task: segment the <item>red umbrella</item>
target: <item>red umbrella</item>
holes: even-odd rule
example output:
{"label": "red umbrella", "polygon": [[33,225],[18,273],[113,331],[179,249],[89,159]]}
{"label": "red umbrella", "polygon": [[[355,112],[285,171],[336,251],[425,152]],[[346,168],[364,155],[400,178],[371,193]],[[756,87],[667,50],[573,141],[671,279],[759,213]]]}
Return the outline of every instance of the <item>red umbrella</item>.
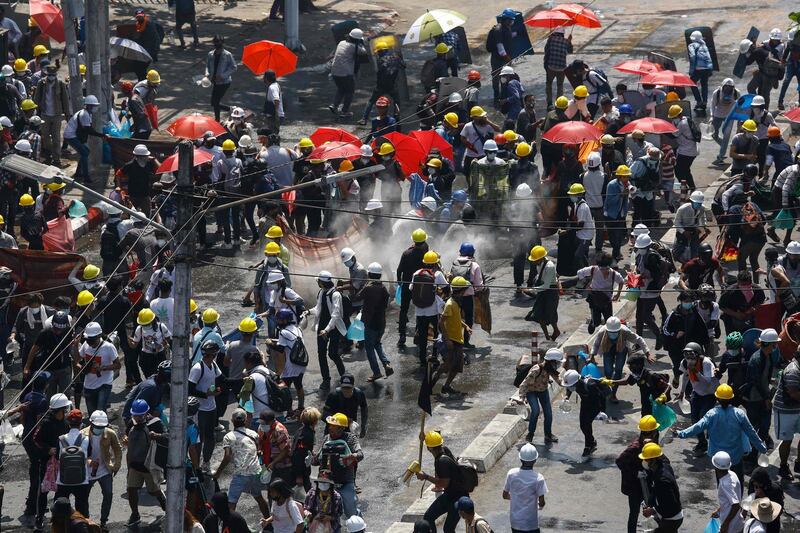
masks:
{"label": "red umbrella", "polygon": [[453,146],[433,130],[416,130],[409,132],[409,136],[415,138],[419,142],[426,154],[429,154],[433,148],[438,149],[443,156],[453,161],[454,157]]}
{"label": "red umbrella", "polygon": [[[166,158],[158,168],[156,173],[160,173],[177,172],[179,165],[178,154],[176,153]],[[193,154],[193,166],[198,166],[211,161],[213,158],[212,154],[206,151],[195,148]]]}
{"label": "red umbrella", "polygon": [[578,4],[574,4],[560,4],[555,6],[553,10],[563,12],[570,16],[576,25],[588,28],[600,28],[601,24],[596,15],[589,9]]}
{"label": "red umbrella", "polygon": [[197,113],[183,116],[177,119],[167,127],[166,131],[175,137],[187,139],[197,139],[203,136],[205,132],[210,131],[215,135],[222,135],[228,131],[218,122],[211,117]]}
{"label": "red umbrella", "polygon": [[268,70],[273,70],[277,77],[284,76],[295,71],[298,57],[283,44],[266,40],[256,42],[246,45],[243,50],[242,61],[247,67],[257,75],[262,74]]}
{"label": "red umbrella", "polygon": [[619,64],[611,67],[621,72],[639,75],[644,75],[661,71],[664,69],[659,64],[644,60],[625,60]]}
{"label": "red umbrella", "polygon": [[60,8],[45,0],[30,0],[30,16],[36,23],[43,34],[61,43],[65,42],[63,13]]}
{"label": "red umbrella", "polygon": [[[426,159],[427,153],[420,142],[414,137],[396,132],[392,132],[378,138],[385,139],[393,145],[395,149],[395,158],[400,164],[406,175],[420,171],[420,166]],[[380,146],[377,138],[373,143],[375,152],[381,147]]]}
{"label": "red umbrella", "polygon": [[323,160],[338,159],[353,159],[361,157],[360,144],[358,148],[351,143],[342,141],[330,141],[316,147],[309,156],[309,159],[319,159]]}
{"label": "red umbrella", "polygon": [[310,135],[310,139],[314,142],[315,146],[320,146],[326,142],[337,141],[347,142],[359,147],[363,144],[357,136],[349,132],[339,128],[325,127],[320,127]]}
{"label": "red umbrella", "polygon": [[558,124],[554,126],[543,135],[543,139],[545,139],[552,143],[561,144],[579,144],[589,141],[598,141],[604,133],[592,124],[580,121],[566,121]]}
{"label": "red umbrella", "polygon": [[792,122],[800,122],[800,107],[797,107],[785,113],[784,112],[784,117],[791,121]]}
{"label": "red umbrella", "polygon": [[530,27],[540,27],[552,30],[556,28],[575,25],[575,21],[569,14],[556,10],[545,10],[537,13],[523,22]]}
{"label": "red umbrella", "polygon": [[623,134],[631,133],[635,130],[640,130],[645,133],[660,134],[677,133],[677,128],[671,123],[662,119],[651,117],[645,117],[631,122],[626,125],[616,133]]}
{"label": "red umbrella", "polygon": [[672,71],[665,70],[662,71],[645,75],[640,79],[640,84],[647,84],[674,87],[692,87],[697,85],[685,74]]}

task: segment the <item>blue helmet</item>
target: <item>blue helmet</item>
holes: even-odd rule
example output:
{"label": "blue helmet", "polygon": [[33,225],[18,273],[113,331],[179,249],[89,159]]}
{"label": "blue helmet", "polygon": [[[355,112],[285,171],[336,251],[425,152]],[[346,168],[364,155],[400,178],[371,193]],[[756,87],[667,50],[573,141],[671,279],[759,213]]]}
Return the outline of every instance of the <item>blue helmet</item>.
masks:
{"label": "blue helmet", "polygon": [[283,309],[278,310],[275,316],[276,321],[280,321],[293,322],[294,318],[294,313],[290,309],[286,308],[281,308]]}
{"label": "blue helmet", "polygon": [[453,202],[454,201],[464,203],[466,203],[468,200],[467,192],[464,190],[457,190],[453,192],[451,197]]}
{"label": "blue helmet", "polygon": [[618,109],[620,114],[624,114],[631,115],[633,114],[633,109],[631,105],[627,104],[621,104]]}
{"label": "blue helmet", "polygon": [[459,254],[463,256],[474,256],[475,252],[475,248],[473,244],[468,242],[465,242],[460,245]]}
{"label": "blue helmet", "polygon": [[504,18],[515,19],[517,15],[517,11],[511,8],[505,8],[498,16],[498,18],[502,19]]}
{"label": "blue helmet", "polygon": [[134,416],[139,416],[147,414],[151,410],[146,400],[141,399],[137,399],[132,402],[130,413]]}

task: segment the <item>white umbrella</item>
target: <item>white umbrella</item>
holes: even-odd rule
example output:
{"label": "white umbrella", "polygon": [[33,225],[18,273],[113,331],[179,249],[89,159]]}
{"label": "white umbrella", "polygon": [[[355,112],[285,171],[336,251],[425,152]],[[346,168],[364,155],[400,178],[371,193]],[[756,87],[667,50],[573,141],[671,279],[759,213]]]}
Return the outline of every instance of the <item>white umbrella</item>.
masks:
{"label": "white umbrella", "polygon": [[411,26],[404,39],[403,44],[410,44],[417,43],[428,40],[433,37],[440,35],[466,23],[466,16],[452,10],[436,9],[427,12],[418,18]]}
{"label": "white umbrella", "polygon": [[112,37],[109,42],[110,44],[111,58],[122,58],[147,63],[152,61],[152,58],[148,52],[141,45],[134,41],[129,39],[117,37]]}

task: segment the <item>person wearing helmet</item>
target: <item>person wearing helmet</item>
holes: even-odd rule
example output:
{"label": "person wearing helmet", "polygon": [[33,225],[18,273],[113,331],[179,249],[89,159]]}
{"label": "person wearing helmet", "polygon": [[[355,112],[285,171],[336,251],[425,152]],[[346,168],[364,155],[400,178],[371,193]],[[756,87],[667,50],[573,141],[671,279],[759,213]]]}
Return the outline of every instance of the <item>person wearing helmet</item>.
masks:
{"label": "person wearing helmet", "polygon": [[677,146],[675,150],[676,156],[675,175],[679,181],[686,181],[689,188],[693,192],[696,188],[693,175],[691,170],[691,166],[698,154],[699,132],[699,128],[694,122],[691,117],[684,115],[682,107],[676,104],[670,107],[668,117],[671,122],[677,129],[676,133],[670,134],[672,138],[676,140]]}
{"label": "person wearing helmet", "polygon": [[505,115],[506,119],[505,125],[510,129],[515,125],[518,116],[522,110],[524,105],[525,90],[518,76],[511,66],[506,65],[501,70],[499,74],[500,80],[500,97],[499,101],[500,107],[500,111]]}
{"label": "person wearing helmet", "polygon": [[765,302],[766,298],[765,293],[761,286],[753,284],[753,278],[749,270],[739,270],[736,283],[724,288],[720,297],[719,302],[723,322],[727,332],[736,331],[744,332],[748,329],[755,327],[756,308]]}
{"label": "person wearing helmet", "polygon": [[608,384],[612,382],[604,378],[600,380],[588,376],[581,376],[576,370],[567,370],[562,377],[562,384],[566,389],[566,402],[570,399],[573,393],[577,393],[580,398],[579,427],[584,437],[584,446],[582,457],[587,458],[597,450],[597,442],[594,436],[592,425],[596,417],[601,413],[605,412],[606,406],[605,396],[608,391]]}
{"label": "person wearing helmet", "polygon": [[[280,245],[275,241],[266,243],[264,250],[265,258],[258,266],[252,291],[255,295],[256,312],[261,313],[267,312],[275,302],[275,293],[286,293],[280,289],[284,287],[291,287],[291,278],[288,268],[280,258],[281,252]],[[291,295],[291,300],[296,300],[295,295]],[[250,299],[246,295],[243,303]]]}
{"label": "person wearing helmet", "polygon": [[90,424],[81,430],[82,437],[88,443],[90,452],[87,458],[89,462],[89,496],[95,484],[99,484],[102,494],[100,521],[101,529],[108,530],[107,526],[113,501],[113,489],[112,484],[113,478],[120,470],[122,458],[122,451],[117,432],[110,426],[107,413],[102,410],[94,410],[89,417]]}
{"label": "person wearing helmet", "polygon": [[[725,338],[725,350],[722,355],[717,370],[717,376],[722,382],[722,377],[727,373],[727,382],[735,390],[740,390],[746,379],[747,361],[745,358],[743,347],[743,335],[738,331],[734,331],[727,334]],[[741,398],[736,398],[735,405],[741,405]]]}
{"label": "person wearing helmet", "polygon": [[[422,267],[413,274],[409,288],[411,292],[411,300],[415,307],[415,313],[416,321],[414,343],[418,351],[419,367],[426,368],[429,362],[427,349],[429,332],[432,327],[435,339],[437,331],[439,311],[443,302],[439,294],[447,285],[447,281],[441,269],[440,256],[434,251],[429,251],[424,254]],[[435,356],[435,352],[430,355]]]}
{"label": "person wearing helmet", "polygon": [[[383,270],[379,263],[373,262],[367,266],[367,282],[360,291],[360,295],[363,300],[362,319],[365,328],[364,333],[364,346],[369,364],[373,375],[366,380],[372,382],[382,377],[378,360],[383,367],[387,378],[394,373],[390,360],[384,352],[382,340],[386,325],[386,312],[388,308],[390,294],[381,279]],[[419,308],[415,312],[419,317]]]}
{"label": "person wearing helmet", "polygon": [[[769,108],[771,90],[778,87],[778,82],[784,75],[785,67],[783,63],[785,46],[782,41],[782,31],[778,28],[773,28],[769,34],[769,38],[757,46],[752,42],[745,40],[740,44],[740,51],[745,57],[747,66],[754,64],[758,66],[747,86],[748,94],[755,94],[763,97],[765,108]],[[746,42],[750,45],[745,47]]]}
{"label": "person wearing helmet", "polygon": [[[40,132],[43,121],[40,116],[34,115],[28,120],[19,136],[19,140],[26,140],[30,146],[30,150],[26,155],[31,159],[38,162],[42,161],[42,138]],[[38,183],[34,178],[29,178],[25,183],[29,186],[31,195],[34,196],[38,193]]]}
{"label": "person wearing helmet", "polygon": [[399,127],[397,123],[399,113],[399,109],[396,98],[392,100],[390,106],[390,100],[385,96],[379,96],[375,102],[376,116],[372,119],[371,124],[370,133],[363,141],[368,142],[374,139],[388,133],[399,131]]}
{"label": "person wearing helmet", "polygon": [[[510,166],[509,171],[509,188],[516,191],[517,187],[522,184],[526,184],[529,188],[533,187],[540,193],[540,177],[538,167],[535,162],[536,150],[535,140],[532,145],[522,140],[516,144],[516,145],[509,157]],[[518,139],[523,139],[520,135]]]}
{"label": "person wearing helmet", "polygon": [[202,328],[196,332],[193,338],[192,364],[198,363],[202,358],[202,347],[208,341],[212,341],[218,346],[219,350],[224,351],[225,344],[222,337],[222,330],[218,323],[220,316],[219,312],[213,308],[206,308],[201,315]]}
{"label": "person wearing helmet", "polygon": [[[390,98],[393,105],[393,111],[399,111],[397,104],[399,97],[397,90],[397,80],[399,74],[406,66],[400,54],[382,40],[375,45],[375,58],[377,67],[376,74],[376,85],[372,92],[359,124],[366,125],[373,106],[383,97],[386,102],[385,108],[388,112]],[[376,131],[374,122],[372,132]],[[393,124],[396,120],[392,116]]]}
{"label": "person wearing helmet", "polygon": [[474,301],[475,297],[481,298],[480,294],[485,288],[483,280],[485,279],[480,266],[475,259],[475,246],[469,242],[464,242],[460,245],[458,255],[451,265],[450,274],[450,278],[460,276],[467,280],[470,284],[463,293],[463,297],[460,299],[459,303],[462,309],[462,315],[467,326],[464,336],[465,342],[463,347],[467,350],[471,350],[475,348],[469,342],[474,321]]}
{"label": "person wearing helmet", "polygon": [[[603,208],[604,224],[608,232],[609,240],[612,247],[612,258],[616,261],[622,260],[621,248],[626,239],[626,231],[625,227],[629,204],[629,198],[628,191],[631,172],[627,165],[619,165],[614,171],[614,178],[607,184]],[[610,150],[616,152],[615,148]]]}
{"label": "person wearing helmet", "polygon": [[708,47],[701,32],[696,30],[690,34],[690,42],[687,47],[689,60],[689,73],[691,80],[700,85],[700,90],[695,86],[691,87],[696,102],[695,109],[704,113],[708,99],[708,81],[713,72],[714,64]]}
{"label": "person wearing helmet", "polygon": [[482,210],[491,220],[498,222],[502,213],[502,205],[508,196],[509,188],[509,162],[497,156],[498,147],[495,141],[490,139],[483,143],[484,157],[472,160],[470,164],[469,181],[469,188],[470,194],[478,199]]}
{"label": "person wearing helmet", "polygon": [[602,223],[603,219],[603,190],[607,184],[606,176],[603,170],[601,156],[599,152],[591,152],[587,159],[587,168],[582,177],[582,183],[584,187],[584,200],[590,211],[591,218],[594,224],[596,230],[594,236],[594,247],[596,254],[602,251],[605,230]]}
{"label": "person wearing helmet", "polygon": [[549,110],[553,104],[553,83],[555,80],[556,86],[556,96],[559,97],[563,95],[563,87],[565,76],[565,72],[567,65],[567,55],[573,53],[572,34],[565,38],[564,26],[560,26],[553,29],[547,39],[544,49],[544,55],[543,59],[546,76],[545,84],[546,90],[546,102]]}
{"label": "person wearing helmet", "polygon": [[454,168],[450,160],[441,155],[440,151],[435,148],[430,151],[426,157],[424,168],[422,171],[422,177],[429,183],[425,187],[423,195],[432,197],[440,202],[449,202],[451,198],[453,183],[456,177]]}
{"label": "person wearing helmet", "polygon": [[464,354],[465,334],[471,334],[471,330],[462,318],[462,303],[466,289],[470,287],[470,282],[460,276],[455,276],[450,283],[450,296],[447,300],[440,315],[438,326],[441,338],[444,343],[445,351],[443,355],[443,362],[436,371],[432,379],[432,383],[436,383],[443,374],[447,375],[441,390],[441,394],[456,395],[463,394],[450,386],[459,373],[463,372],[464,362]]}
{"label": "person wearing helmet", "polygon": [[592,121],[588,107],[587,99],[589,95],[588,88],[584,85],[579,85],[573,90],[572,99],[569,100],[565,115],[571,120]]}
{"label": "person wearing helmet", "polygon": [[398,321],[398,328],[399,338],[397,342],[398,348],[405,349],[406,333],[406,327],[408,320],[408,312],[412,299],[410,284],[415,273],[423,267],[423,259],[426,253],[430,250],[427,241],[427,235],[425,231],[419,228],[412,232],[411,236],[413,244],[405,250],[401,256],[396,272],[396,277],[397,281],[400,286],[401,296],[401,300]]}
{"label": "person wearing helmet", "polygon": [[663,332],[664,345],[672,362],[674,379],[673,384],[677,386],[683,351],[687,341],[694,342],[703,347],[713,342],[713,334],[709,337],[709,332],[698,304],[695,300],[695,292],[685,290],[680,292],[677,297],[678,303],[663,322],[662,332]]}
{"label": "person wearing helmet", "polygon": [[58,392],[68,391],[72,381],[72,351],[71,344],[65,341],[70,330],[71,320],[69,314],[63,311],[58,311],[51,318],[50,327],[43,330],[36,338],[24,361],[23,374],[23,382],[27,383],[32,376],[47,363],[46,368],[52,375],[48,385],[48,393],[52,395]]}
{"label": "person wearing helmet", "polygon": [[[247,122],[244,109],[235,105],[229,112],[229,119],[222,124],[230,133],[234,141],[238,143],[243,135],[246,135],[253,139],[257,137],[257,132],[253,125],[249,122]],[[270,130],[271,134],[276,132]]]}
{"label": "person wearing helmet", "polygon": [[[532,442],[536,429],[540,408],[543,413],[545,430],[545,445],[558,442],[558,438],[552,433],[552,423],[553,419],[551,403],[549,393],[549,382],[554,381],[560,385],[561,383],[559,372],[565,357],[562,349],[552,348],[547,350],[543,362],[531,365],[524,377],[520,382],[518,392],[519,402],[527,402],[531,410],[528,426],[528,431],[525,439],[528,443]],[[518,372],[517,379],[521,376]]]}
{"label": "person wearing helmet", "polygon": [[578,270],[588,265],[588,254],[592,238],[595,232],[595,224],[591,213],[591,209],[584,198],[586,190],[582,184],[574,183],[568,188],[567,195],[571,202],[567,209],[567,223],[563,226],[567,229],[559,229],[558,233],[559,237],[558,243],[559,257],[565,259],[557,263],[559,275],[576,275]]}
{"label": "person wearing helmet", "polygon": [[390,208],[392,213],[397,213],[401,207],[402,197],[402,189],[401,185],[407,178],[406,174],[396,156],[396,151],[394,146],[388,142],[381,143],[377,156],[378,161],[386,168],[375,174],[375,178],[381,182],[381,201]]}
{"label": "person wearing helmet", "polygon": [[731,174],[734,175],[741,173],[747,164],[758,162],[758,151],[759,141],[756,135],[758,127],[754,120],[748,119],[741,124],[739,132],[733,138],[730,145],[729,154],[732,159],[731,168]]}
{"label": "person wearing helmet", "polygon": [[[785,480],[792,481],[794,477],[788,463],[792,443],[796,433],[800,432],[800,350],[795,350],[791,360],[783,370],[777,384],[772,402],[772,409],[775,422],[775,434],[780,443],[778,447],[780,460],[779,475]],[[795,471],[800,470],[800,459],[795,458]]]}
{"label": "person wearing helmet", "polygon": [[35,201],[31,195],[23,194],[19,200],[19,206],[21,210],[20,225],[20,234],[28,243],[28,249],[33,250],[44,250],[43,239],[43,234],[49,230],[41,210],[37,211]]}
{"label": "person wearing helmet", "polygon": [[[365,286],[368,275],[366,268],[358,261],[354,251],[350,248],[343,248],[340,253],[340,258],[343,264],[348,270],[349,280],[339,280],[337,283],[338,289],[350,299],[352,311],[350,316],[344,317],[347,322],[350,322],[354,316],[359,314],[363,305],[363,300],[359,294],[362,288]],[[342,354],[346,354],[350,352],[352,348],[353,342],[348,340],[344,340],[342,348]]]}
{"label": "person wearing helmet", "polygon": [[758,139],[758,147],[756,152],[760,175],[763,175],[766,158],[766,154],[769,143],[769,127],[776,127],[775,119],[768,109],[765,97],[756,95],[751,102],[749,119],[756,123],[756,128],[755,135]]}
{"label": "person wearing helmet", "polygon": [[[782,209],[789,213],[797,203],[797,196],[794,190],[800,176],[800,151],[795,156],[795,163],[785,168],[776,178],[772,188],[771,197],[774,205],[780,205]],[[788,217],[784,222],[792,224],[786,230],[784,241],[785,247],[790,242],[794,224],[794,219]],[[767,233],[774,241],[779,241],[774,227],[777,221],[772,221],[771,231]]]}
{"label": "person wearing helmet", "polygon": [[451,110],[444,114],[441,122],[434,130],[453,147],[453,163],[457,172],[463,172],[463,165],[464,155],[466,148],[462,141],[460,133],[462,128],[469,120],[467,110],[460,109],[455,111]]}
{"label": "person wearing helmet", "polygon": [[591,68],[586,62],[576,59],[571,64],[570,68],[580,81],[579,85],[586,87],[586,105],[588,112],[589,120],[593,120],[598,111],[601,107],[601,103],[604,98],[608,99],[608,111],[614,109],[612,105],[611,98],[614,96],[605,74],[598,69]]}
{"label": "person wearing helmet", "polygon": [[642,485],[639,475],[642,470],[643,460],[639,458],[644,446],[649,443],[659,444],[659,424],[653,416],[648,414],[642,416],[638,424],[639,434],[615,460],[615,464],[619,468],[621,476],[621,491],[623,495],[627,496],[629,504],[629,513],[627,523],[627,533],[636,533],[638,519],[644,500],[644,494],[642,490]]}
{"label": "person wearing helmet", "polygon": [[469,177],[472,169],[472,162],[485,157],[484,147],[484,143],[492,139],[495,133],[501,131],[499,126],[490,121],[485,110],[479,106],[475,106],[470,109],[470,121],[463,126],[460,133],[461,141],[465,148],[463,168],[470,191],[474,190],[473,180]]}
{"label": "person wearing helmet", "polygon": [[150,447],[154,444],[158,445],[157,464],[162,464],[166,457],[161,456],[166,446],[168,438],[167,429],[159,417],[154,415],[154,410],[144,399],[137,399],[132,402],[130,410],[131,419],[126,422],[125,437],[127,444],[127,497],[131,513],[127,523],[128,527],[134,527],[142,521],[139,512],[139,492],[143,485],[149,494],[156,499],[162,511],[166,510],[166,498],[155,475],[146,465]]}
{"label": "person wearing helmet", "polygon": [[545,505],[545,495],[548,491],[544,476],[533,468],[539,456],[538,450],[533,444],[527,443],[519,450],[518,456],[522,466],[510,469],[506,475],[502,496],[506,500],[510,500],[509,520],[513,531],[534,531],[539,528],[539,520],[538,513]]}
{"label": "person wearing helmet", "polygon": [[166,358],[166,351],[171,342],[172,333],[166,325],[161,322],[152,310],[146,308],[139,311],[137,318],[137,326],[132,337],[129,337],[129,342],[132,347],[138,350],[139,365],[144,375],[149,376],[156,372],[158,364]]}
{"label": "person wearing helmet", "polygon": [[778,101],[778,110],[781,111],[785,110],[784,101],[786,93],[792,80],[796,78],[800,83],[800,44],[798,44],[796,35],[799,28],[796,25],[788,31],[786,46],[783,56],[786,72],[780,90]]}
{"label": "person wearing helmet", "polygon": [[[531,264],[531,271],[527,281],[528,289],[523,289],[522,293],[534,298],[532,308],[524,319],[539,323],[547,340],[556,340],[561,334],[557,324],[558,316],[559,287],[555,263],[547,258],[547,251],[542,245],[536,245],[529,250],[528,260]],[[550,336],[548,328],[552,324],[554,333]]]}
{"label": "person wearing helmet", "polygon": [[[795,313],[798,307],[797,298],[798,293],[793,289],[797,284],[800,277],[800,244],[796,241],[792,241],[786,247],[785,254],[774,258],[771,262],[768,257],[768,283],[773,294],[773,301],[780,301],[785,309],[790,314]],[[768,249],[768,253],[772,251],[774,256],[775,252],[774,249]]]}
{"label": "person wearing helmet", "polygon": [[83,331],[85,340],[79,347],[78,354],[81,359],[79,366],[83,375],[83,395],[86,401],[87,411],[106,410],[109,406],[109,401],[115,372],[121,369],[121,364],[116,349],[112,343],[104,339],[101,325],[96,322],[90,322]]}
{"label": "person wearing helmet", "polygon": [[[610,267],[614,259],[607,253],[601,251],[596,254],[596,265],[583,267],[577,270],[576,274],[579,280],[588,280],[586,299],[589,305],[590,317],[588,331],[591,335],[602,322],[612,316],[612,302],[619,301],[624,280],[620,274]],[[616,294],[613,293],[615,284],[617,287]]]}
{"label": "person wearing helmet", "polygon": [[702,284],[696,293],[697,301],[696,308],[702,319],[708,331],[708,343],[704,346],[706,354],[713,359],[718,355],[717,339],[721,336],[721,329],[719,324],[720,318],[720,308],[716,301],[716,293],[711,285],[707,284]]}
{"label": "person wearing helmet", "polygon": [[644,223],[656,226],[659,215],[654,206],[656,192],[659,188],[661,181],[661,153],[660,149],[645,142],[648,146],[645,153],[634,159],[630,168],[632,176],[631,181],[635,187],[632,197],[633,209],[632,224]]}
{"label": "person wearing helmet", "polygon": [[[506,7],[503,12],[496,16],[497,24],[492,27],[487,35],[486,49],[490,54],[490,60],[493,96],[494,103],[497,103],[501,96],[499,71],[506,65],[511,62],[512,45],[513,33],[511,29],[518,12]],[[469,71],[468,80],[472,81],[473,73],[477,71]],[[480,75],[478,74],[476,82],[480,83]]]}
{"label": "person wearing helmet", "polygon": [[68,120],[64,132],[64,140],[73,148],[77,151],[80,157],[78,165],[74,175],[75,179],[89,185],[91,181],[88,162],[89,156],[88,137],[91,136],[107,139],[106,135],[94,129],[92,121],[92,115],[100,105],[99,100],[93,95],[87,95],[84,100],[84,108],[73,114]]}
{"label": "person wearing helmet", "polygon": [[690,201],[681,205],[676,212],[673,223],[676,233],[675,243],[672,250],[675,260],[684,263],[698,256],[701,242],[710,234],[710,230],[706,227],[706,216],[704,204],[705,197],[702,191],[696,190],[690,194]]}
{"label": "person wearing helmet", "polygon": [[[14,317],[10,317],[11,323],[8,327],[8,343],[19,343],[19,354],[28,354],[41,332],[45,329],[47,320],[56,312],[54,308],[44,305],[44,295],[40,292],[31,292],[28,297],[27,305],[20,308]],[[13,353],[4,358],[4,364],[10,368],[13,358]]]}
{"label": "person wearing helmet", "polygon": [[[562,145],[541,139],[540,150],[542,158],[542,175],[549,175],[553,168],[562,158]],[[543,133],[547,133],[551,128],[560,123],[569,121],[565,113],[568,106],[568,98],[561,96],[556,100],[554,108],[548,111],[541,127]]]}
{"label": "person wearing helmet", "polygon": [[341,496],[344,516],[362,515],[358,505],[358,498],[356,493],[355,480],[358,463],[363,460],[364,454],[357,434],[349,430],[349,418],[340,411],[324,418],[327,425],[327,433],[324,437],[318,452],[311,454],[311,464],[320,466],[321,470],[330,472],[330,479],[336,485],[337,491]]}
{"label": "person wearing helmet", "polygon": [[[236,143],[228,138],[222,145],[223,156],[214,163],[218,180],[216,188],[219,192],[222,203],[237,199],[241,196],[242,182],[242,160],[236,156]],[[217,212],[217,225],[223,229],[223,249],[238,248],[241,237],[241,231],[240,206],[235,206]],[[233,231],[232,242],[231,237],[231,226]]]}
{"label": "person wearing helmet", "polygon": [[703,243],[698,248],[698,255],[692,259],[684,263],[680,270],[681,276],[677,287],[683,290],[698,290],[703,283],[713,286],[723,287],[724,272],[718,259],[713,256],[713,250],[709,243]]}
{"label": "person wearing helmet", "polygon": [[[513,198],[506,206],[505,217],[511,239],[514,244],[514,253],[512,261],[514,284],[516,286],[515,297],[522,295],[526,278],[525,271],[529,264],[528,257],[531,248],[541,244],[538,226],[542,221],[542,217],[539,205],[534,196],[534,192],[528,183],[522,182],[516,186]],[[519,159],[516,164],[512,163],[512,168],[518,168],[525,163]],[[533,272],[532,266],[529,274],[532,281]],[[537,179],[533,185],[538,185],[538,170]]]}
{"label": "person wearing helmet", "polygon": [[[721,146],[717,157],[714,162],[715,165],[722,165],[724,160],[730,138],[733,125],[733,121],[726,121],[726,119],[735,106],[736,102],[740,96],[740,92],[736,87],[732,78],[725,78],[719,87],[715,89],[707,103],[710,109],[712,132],[712,138]],[[722,128],[722,138],[719,137],[720,128]]]}
{"label": "person wearing helmet", "polygon": [[771,169],[774,165],[774,173],[771,179],[775,180],[782,171],[794,163],[794,150],[783,138],[782,133],[780,128],[776,126],[770,126],[767,131],[768,143],[766,149],[764,166],[760,178],[768,178]]}
{"label": "person wearing helmet", "polygon": [[[677,389],[677,398],[680,402],[685,398],[687,385],[691,380],[692,390],[688,399],[691,406],[691,419],[693,423],[698,422],[715,404],[715,398],[714,394],[719,384],[715,366],[712,359],[703,353],[702,342],[688,342],[682,350],[682,356],[678,366],[680,374],[680,383]],[[701,432],[698,436],[698,443],[693,449],[695,457],[702,457],[708,449],[708,443],[705,433]],[[684,339],[692,339],[699,338],[688,331]]]}
{"label": "person wearing helmet", "polygon": [[749,192],[755,184],[758,177],[758,166],[754,163],[750,163],[744,167],[743,171],[719,197],[715,196],[712,205],[712,212],[720,222],[725,223],[728,219],[735,220],[730,212],[734,207],[737,213],[741,213],[741,206],[749,201]]}
{"label": "person wearing helmet", "polygon": [[[89,514],[89,504],[88,500],[89,492],[89,469],[87,464],[83,472],[69,471],[61,467],[57,479],[57,487],[54,498],[64,498],[68,500],[69,496],[74,496],[76,509],[85,516]],[[82,437],[81,430],[83,415],[80,409],[74,408],[68,412],[67,417],[68,431],[64,434],[60,435],[58,439],[58,448],[55,455],[59,457],[66,453],[68,448],[75,447],[81,449],[85,458],[89,457],[89,440]]]}
{"label": "person wearing helmet", "polygon": [[345,373],[345,367],[340,354],[340,345],[348,332],[349,316],[345,309],[347,303],[333,280],[333,276],[330,272],[323,270],[318,275],[316,279],[319,290],[315,307],[309,312],[315,316],[314,329],[317,333],[317,340],[318,356],[322,378],[320,390],[329,390],[331,378],[328,363],[328,359],[333,361],[340,376]]}
{"label": "person wearing helmet", "polygon": [[133,158],[121,168],[117,175],[117,184],[127,191],[132,205],[149,218],[151,211],[151,198],[153,191],[152,186],[156,179],[156,171],[160,163],[152,157],[150,152],[144,144],[137,144],[133,150]]}
{"label": "person wearing helmet", "polygon": [[658,523],[657,530],[666,533],[676,533],[680,531],[683,520],[683,515],[679,487],[673,470],[669,461],[658,444],[652,442],[644,444],[638,458],[642,461],[641,465],[644,475],[642,487],[646,497],[642,505],[642,512],[643,516],[656,519]]}
{"label": "person wearing helmet", "polygon": [[654,361],[647,344],[640,334],[636,333],[621,323],[620,319],[614,316],[610,316],[605,323],[595,330],[597,334],[591,349],[590,357],[593,361],[598,355],[602,356],[605,379],[612,379],[616,382],[612,390],[611,401],[616,404],[616,390],[621,381],[626,359],[630,352],[642,351],[650,363]]}
{"label": "person wearing helmet", "polygon": [[772,402],[771,377],[777,370],[781,357],[779,347],[781,339],[778,333],[772,328],[767,328],[762,330],[756,344],[758,348],[750,357],[747,363],[747,368],[743,394],[743,404],[749,419],[761,439],[772,449],[773,442],[770,433]]}
{"label": "person wearing helmet", "polygon": [[449,448],[444,445],[444,439],[438,431],[428,431],[425,435],[420,434],[420,439],[434,459],[434,476],[422,471],[415,474],[418,480],[431,482],[438,490],[438,496],[424,513],[424,521],[433,526],[441,515],[446,515],[443,531],[447,533],[454,533],[460,517],[455,503],[463,496],[468,496],[467,490],[458,481],[461,477],[458,470],[458,464],[455,456]]}
{"label": "person wearing helmet", "polygon": [[210,469],[209,464],[216,442],[214,437],[218,422],[218,406],[217,397],[224,394],[226,397],[228,391],[217,385],[217,380],[222,376],[222,372],[217,364],[216,360],[220,353],[220,348],[214,341],[206,340],[202,344],[200,361],[192,365],[188,375],[188,392],[190,396],[194,396],[200,399],[198,415],[198,425],[202,447],[202,461],[201,470],[206,471]]}
{"label": "person wearing helmet", "polygon": [[330,73],[336,86],[336,90],[333,103],[327,108],[340,118],[349,118],[353,114],[349,111],[355,88],[355,77],[361,57],[368,55],[364,43],[364,34],[362,30],[354,27],[345,38],[338,43],[333,56]]}

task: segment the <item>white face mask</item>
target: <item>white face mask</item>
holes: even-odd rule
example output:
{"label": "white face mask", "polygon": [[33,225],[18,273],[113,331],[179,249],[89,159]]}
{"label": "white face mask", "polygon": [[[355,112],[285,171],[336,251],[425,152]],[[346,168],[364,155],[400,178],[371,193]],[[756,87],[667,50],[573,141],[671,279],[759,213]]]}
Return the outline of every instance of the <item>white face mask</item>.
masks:
{"label": "white face mask", "polygon": [[259,424],[258,428],[261,432],[265,433],[269,432],[270,428],[270,426],[266,424]]}
{"label": "white face mask", "polygon": [[324,492],[329,490],[331,486],[331,484],[326,482],[319,482],[318,485],[319,490]]}
{"label": "white face mask", "polygon": [[273,256],[271,256],[267,258],[267,262],[268,264],[273,265],[277,263],[278,262],[278,258]]}
{"label": "white face mask", "polygon": [[383,161],[388,162],[392,160],[393,159],[391,155],[385,155],[387,156],[382,156]]}
{"label": "white face mask", "polygon": [[641,248],[643,249],[636,249],[636,254],[639,256],[643,256],[647,254],[647,249],[645,248]]}
{"label": "white face mask", "polygon": [[492,162],[494,161],[496,157],[496,153],[494,152],[485,152],[486,158],[487,161]]}
{"label": "white face mask", "polygon": [[650,464],[649,461],[642,461],[642,468],[645,470],[651,470]]}
{"label": "white face mask", "polygon": [[574,195],[570,197],[571,201],[576,204],[579,202],[580,198],[581,197],[575,196]]}
{"label": "white face mask", "polygon": [[371,158],[365,157],[361,157],[360,159],[363,164],[368,164],[371,160]]}
{"label": "white face mask", "polygon": [[759,108],[753,108],[753,113],[754,117],[759,118],[764,114],[764,110]]}

